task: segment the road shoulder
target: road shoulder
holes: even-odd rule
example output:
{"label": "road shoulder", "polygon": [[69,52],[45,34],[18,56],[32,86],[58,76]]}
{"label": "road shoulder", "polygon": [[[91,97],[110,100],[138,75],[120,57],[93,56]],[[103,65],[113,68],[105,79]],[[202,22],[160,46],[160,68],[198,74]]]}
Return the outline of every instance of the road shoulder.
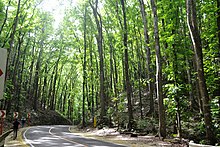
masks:
{"label": "road shoulder", "polygon": [[[172,147],[173,145],[173,144],[169,142],[161,141],[159,138],[152,135],[144,136],[132,137],[129,135],[121,134],[114,129],[106,128],[100,130],[96,129],[79,130],[77,127],[74,126],[69,128],[70,132],[81,136],[99,140],[112,143],[119,144],[131,147],[144,147],[161,146]],[[182,146],[177,146],[180,147]]]}
{"label": "road shoulder", "polygon": [[13,132],[8,135],[5,140],[5,144],[4,147],[29,147],[29,145],[25,143],[24,138],[23,140],[23,135],[22,135],[25,130],[29,128],[21,128],[18,130],[18,134],[17,139],[13,140]]}

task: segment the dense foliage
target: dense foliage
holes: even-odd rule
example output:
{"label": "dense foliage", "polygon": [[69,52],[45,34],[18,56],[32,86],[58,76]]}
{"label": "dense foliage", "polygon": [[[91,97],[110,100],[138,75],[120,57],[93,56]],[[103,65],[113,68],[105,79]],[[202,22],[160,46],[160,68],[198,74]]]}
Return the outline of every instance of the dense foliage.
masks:
{"label": "dense foliage", "polygon": [[[68,4],[65,10],[65,15],[58,27],[54,26],[55,20],[52,13],[41,9],[42,1],[36,0],[0,0],[0,47],[8,50],[7,72],[4,98],[1,102],[1,109],[5,109],[9,112],[18,111],[29,111],[27,104],[32,104],[31,109],[38,110],[50,109],[58,111],[68,118],[84,127],[93,123],[96,117],[99,125],[116,126],[120,129],[137,130],[154,133],[159,128],[161,137],[170,136],[186,137],[200,142],[213,143],[207,135],[207,128],[212,127],[215,138],[214,142],[220,142],[220,40],[220,0],[202,0],[190,5],[191,0],[145,0],[119,0],[90,0],[82,1],[77,5],[73,5],[72,1],[59,1]],[[201,38],[202,59],[202,69],[199,69],[199,62],[195,38]],[[204,70],[205,86],[201,86],[200,73]],[[211,116],[210,126],[207,126],[207,111]],[[208,97],[204,97],[201,88],[207,90]],[[193,29],[198,29],[198,34],[193,33]],[[193,28],[189,29],[191,24],[197,24]],[[194,11],[197,21],[193,18]],[[160,77],[160,66],[162,71]],[[163,110],[165,114],[163,121]],[[191,5],[192,10],[188,9]]]}

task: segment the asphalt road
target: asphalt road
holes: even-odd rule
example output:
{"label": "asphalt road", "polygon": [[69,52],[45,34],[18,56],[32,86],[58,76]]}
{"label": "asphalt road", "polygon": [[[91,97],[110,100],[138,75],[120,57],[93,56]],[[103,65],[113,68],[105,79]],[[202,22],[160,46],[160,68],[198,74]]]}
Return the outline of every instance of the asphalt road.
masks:
{"label": "asphalt road", "polygon": [[32,147],[125,147],[125,146],[114,144],[97,140],[93,139],[85,138],[81,136],[77,135],[73,133],[70,133],[69,128],[71,126],[39,126],[37,127],[32,127],[27,130],[24,132],[23,136],[26,142]]}

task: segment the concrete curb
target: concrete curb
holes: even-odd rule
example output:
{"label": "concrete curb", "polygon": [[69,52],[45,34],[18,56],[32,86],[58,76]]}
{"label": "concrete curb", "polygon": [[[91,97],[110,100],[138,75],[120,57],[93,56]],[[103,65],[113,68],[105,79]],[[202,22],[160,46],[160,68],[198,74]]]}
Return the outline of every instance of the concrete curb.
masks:
{"label": "concrete curb", "polygon": [[197,144],[192,141],[189,142],[189,147],[215,147],[217,146],[205,145],[201,144]]}
{"label": "concrete curb", "polygon": [[13,140],[13,132],[8,135],[5,140],[5,146],[3,147],[29,147],[29,145],[24,142],[22,134],[23,134],[23,132],[28,128],[20,128],[17,135],[17,139]]}

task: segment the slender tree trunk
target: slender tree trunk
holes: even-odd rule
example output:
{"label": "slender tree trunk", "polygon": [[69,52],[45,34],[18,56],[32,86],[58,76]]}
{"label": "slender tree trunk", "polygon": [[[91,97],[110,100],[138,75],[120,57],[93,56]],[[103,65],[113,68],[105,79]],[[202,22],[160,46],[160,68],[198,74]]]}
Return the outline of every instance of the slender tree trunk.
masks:
{"label": "slender tree trunk", "polygon": [[54,68],[54,72],[52,73],[56,74],[54,76],[52,89],[51,93],[52,91],[50,105],[50,110],[55,110],[56,100],[56,96],[55,98],[56,94],[56,91],[57,93],[56,88],[58,76],[58,68],[61,57],[62,51],[62,47],[60,47],[58,59],[57,60]]}
{"label": "slender tree trunk", "polygon": [[64,95],[62,107],[62,111],[65,116],[66,103],[67,97],[67,92],[68,88],[66,84]]}
{"label": "slender tree trunk", "polygon": [[[218,32],[217,30],[218,34],[218,51],[219,49],[218,54],[218,67],[220,67],[220,0],[217,0],[217,11],[218,9],[217,14],[217,22]],[[219,89],[218,87],[218,91],[219,101],[218,99],[219,103],[218,101],[219,105],[219,109],[220,107],[220,78],[218,81]],[[217,73],[218,77],[220,77],[220,71]],[[220,116],[220,110],[219,112],[219,118]]]}
{"label": "slender tree trunk", "polygon": [[100,123],[107,123],[107,120],[105,120],[106,115],[107,105],[106,107],[107,99],[105,97],[105,87],[104,82],[105,84],[104,71],[104,66],[103,49],[103,42],[102,25],[102,21],[101,16],[98,12],[97,10],[98,8],[98,0],[95,1],[95,7],[90,0],[90,5],[93,11],[93,12],[95,19],[98,31],[97,40],[98,48],[99,58],[100,74],[100,98],[101,108],[100,119]]}
{"label": "slender tree trunk", "polygon": [[142,92],[141,85],[142,87],[141,82],[141,65],[139,60],[138,67],[138,86],[139,100],[140,101],[139,104],[141,116],[141,119],[143,119],[143,109],[142,111],[143,106],[142,99],[142,95],[141,90]]}
{"label": "slender tree trunk", "polygon": [[90,44],[89,49],[90,60],[91,74],[91,108],[92,106],[91,110],[92,116],[92,121],[94,125],[95,110],[95,106],[94,95],[94,88],[95,84],[94,81],[95,83],[94,78],[94,68],[93,57],[94,59],[93,55],[93,51],[92,48],[93,50],[92,46],[93,47],[92,43],[93,37],[90,38],[89,46]]}
{"label": "slender tree trunk", "polygon": [[[176,114],[177,130],[177,137],[182,138],[182,133],[181,116],[181,105],[180,101],[179,92],[180,91],[176,90],[176,93],[174,97],[176,104]],[[178,87],[179,79],[177,77],[179,68],[178,65],[178,49],[176,44],[178,43],[174,37],[174,43],[172,44],[173,50],[174,59],[173,62],[174,80],[174,83],[175,87]],[[176,12],[175,19],[174,23],[175,21],[175,28],[179,28],[180,26],[180,22],[179,15],[180,15],[179,11],[179,7],[177,7]],[[178,35],[176,36],[180,35],[177,33],[179,32],[174,29],[172,31],[172,35]]]}
{"label": "slender tree trunk", "polygon": [[159,35],[158,25],[157,8],[155,2],[155,0],[151,0],[151,5],[154,18],[154,36],[155,40],[156,58],[156,69],[157,67],[156,74],[156,82],[157,96],[158,102],[159,120],[159,136],[165,138],[166,136],[166,126],[165,115],[165,111],[163,101],[162,81],[162,71],[161,54],[160,48]]}
{"label": "slender tree trunk", "polygon": [[[16,16],[15,16],[13,24],[11,33],[10,34],[9,46],[8,53],[8,57],[6,63],[6,69],[5,83],[7,83],[7,79],[10,78],[11,73],[9,72],[11,72],[9,68],[7,68],[8,67],[10,67],[11,63],[10,64],[10,59],[14,56],[11,53],[12,49],[13,51],[14,44],[14,40],[16,31],[19,18],[20,8],[20,0],[18,0],[17,9]],[[9,111],[10,113],[11,105],[11,99],[6,101],[7,105],[6,103],[7,108],[6,108],[8,113]],[[2,33],[2,30],[7,20],[7,17],[8,13],[7,11],[5,17],[6,15],[6,17],[2,25],[1,31]],[[6,10],[8,11],[8,8],[11,2],[12,1],[9,1],[8,6]],[[14,61],[13,59],[12,61]],[[4,45],[3,46],[4,48]]]}
{"label": "slender tree trunk", "polygon": [[218,8],[217,15],[217,24],[218,32],[217,30],[218,34],[218,40],[219,54],[218,53],[220,59],[220,0],[217,0],[217,10]]}
{"label": "slender tree trunk", "polygon": [[[110,81],[111,92],[114,93],[114,97],[117,98],[118,98],[117,82],[118,81],[117,64],[115,55],[114,46],[114,41],[113,37],[109,32],[107,28],[106,30],[107,36],[108,36],[110,52],[110,71],[111,83]],[[116,118],[118,118],[118,99],[115,102],[115,108],[116,114]],[[109,22],[108,20],[108,25],[110,26]],[[119,123],[118,119],[117,120]],[[111,31],[113,31],[112,29]]]}
{"label": "slender tree trunk", "polygon": [[[176,102],[176,110],[177,108],[176,113],[177,129],[177,137],[181,138],[182,136],[181,121],[180,106],[180,99],[178,93],[178,89],[175,94],[174,98]],[[177,52],[176,47],[173,43],[173,48],[174,52],[173,50],[174,58],[173,64],[174,76],[174,83],[176,88],[178,85],[178,81],[177,77],[178,73],[178,69],[177,62],[178,62],[177,57]]]}
{"label": "slender tree trunk", "polygon": [[85,126],[85,107],[86,91],[86,77],[87,79],[86,67],[87,59],[86,61],[87,51],[86,53],[87,49],[87,40],[86,42],[87,37],[86,35],[87,31],[86,28],[87,30],[86,24],[87,26],[87,20],[86,22],[87,18],[86,16],[87,14],[87,6],[85,6],[84,19],[84,54],[83,69],[83,97],[82,112],[82,128],[86,127]]}
{"label": "slender tree trunk", "polygon": [[55,110],[58,109],[60,104],[59,100],[60,92],[59,94],[59,89],[61,89],[61,85],[60,87],[61,82],[61,78],[63,70],[64,64],[66,63],[62,63],[60,70],[58,72],[59,74],[58,81],[55,92]]}
{"label": "slender tree trunk", "polygon": [[214,145],[216,141],[215,138],[212,122],[211,114],[210,109],[210,105],[207,87],[206,88],[206,83],[204,75],[203,60],[202,45],[200,36],[197,24],[196,17],[196,6],[195,1],[191,0],[186,0],[187,16],[187,20],[188,26],[190,33],[191,38],[193,45],[196,58],[198,78],[199,89],[201,97],[203,104],[204,119],[206,130],[206,137],[209,144],[213,144]]}
{"label": "slender tree trunk", "polygon": [[128,117],[129,115],[128,129],[131,130],[133,125],[133,117],[132,104],[131,99],[132,95],[132,91],[130,82],[129,71],[128,50],[128,42],[127,44],[128,38],[128,34],[127,34],[128,32],[127,27],[126,12],[124,0],[121,0],[122,9],[124,22],[123,31],[123,35],[124,51],[124,63],[126,83],[126,88],[128,104]]}
{"label": "slender tree trunk", "polygon": [[5,25],[8,18],[8,10],[11,4],[11,0],[9,0],[8,3],[5,14],[4,20],[1,26],[0,31],[0,37],[2,32],[2,31]]}
{"label": "slender tree trunk", "polygon": [[[44,77],[43,84],[44,82],[43,86],[42,93],[41,99],[42,97],[41,102],[41,107],[44,111],[46,107],[46,97],[47,93],[46,95],[47,83],[47,75],[44,75]],[[48,66],[47,64],[49,63],[46,63],[44,73],[45,73],[49,72],[47,71],[48,69],[47,70]]]}
{"label": "slender tree trunk", "polygon": [[151,114],[151,112],[154,116],[154,107],[153,90],[153,79],[154,79],[152,74],[151,63],[151,51],[149,45],[149,40],[148,29],[146,15],[144,0],[139,0],[141,13],[143,23],[144,27],[144,35],[145,41],[146,53],[146,57],[147,61],[146,59],[147,74],[148,88],[150,103],[150,109],[148,113]]}
{"label": "slender tree trunk", "polygon": [[43,47],[41,47],[38,57],[38,59],[36,65],[35,74],[34,81],[33,85],[34,83],[34,94],[33,105],[33,109],[36,110],[37,110],[38,95],[39,82],[38,84],[39,80],[40,66],[41,62],[41,58],[43,51]]}
{"label": "slender tree trunk", "polygon": [[55,91],[56,87],[56,86],[58,74],[57,71],[58,73],[58,69],[59,59],[58,59],[54,68],[54,78],[52,83],[53,83],[51,91],[51,95],[50,106],[50,110],[55,110],[55,97],[56,89]]}
{"label": "slender tree trunk", "polygon": [[16,31],[19,18],[20,8],[20,4],[21,0],[18,0],[17,10],[15,19],[14,20],[12,31],[10,37],[10,42],[9,43],[10,47],[8,53],[9,51],[9,58],[11,53],[11,52],[13,48],[14,40],[15,35]]}
{"label": "slender tree trunk", "polygon": [[[187,74],[187,81],[191,88],[190,87],[189,94],[190,108],[193,112],[193,107],[196,106],[195,99],[194,101],[193,89],[193,85],[191,75],[191,69],[189,68],[187,68],[186,72]],[[186,55],[185,57],[185,61],[186,65],[185,66],[187,67],[191,67],[189,61],[188,57]]]}
{"label": "slender tree trunk", "polygon": [[138,80],[138,87],[139,103],[139,108],[141,115],[141,119],[145,118],[144,117],[143,112],[143,107],[142,92],[142,72],[141,59],[143,58],[140,58],[144,55],[142,55],[140,50],[142,45],[141,43],[141,46],[139,42],[141,42],[142,41],[140,29],[138,29],[138,33],[137,35],[135,28],[137,27],[134,25],[135,36],[138,36],[139,34],[140,38],[141,41],[138,40],[138,37],[135,37],[136,45],[137,49],[136,50],[136,54],[138,62],[137,65],[138,63],[137,67],[138,65],[137,69],[139,70],[137,70],[138,78],[137,76]]}
{"label": "slender tree trunk", "polygon": [[36,41],[34,38],[34,42],[32,48],[31,54],[33,58],[32,57],[31,65],[29,67],[29,75],[27,83],[27,95],[26,96],[28,100],[29,98],[29,100],[33,97],[32,94],[33,93],[32,88],[33,90],[32,83],[33,71],[34,67],[34,63],[35,57],[34,59],[35,47]]}
{"label": "slender tree trunk", "polygon": [[[118,85],[117,87],[118,81],[118,76],[117,63],[117,59],[114,51],[113,52],[114,67],[114,89],[115,97],[118,98]],[[117,117],[116,115],[117,119],[118,127],[119,129],[119,120],[118,105],[119,99],[117,99],[116,104],[116,111]]]}
{"label": "slender tree trunk", "polygon": [[21,81],[21,75],[22,75],[21,71],[21,67],[18,65],[20,65],[21,51],[22,45],[25,33],[22,36],[21,32],[19,32],[19,36],[20,36],[18,39],[17,55],[16,58],[14,65],[14,73],[13,71],[14,75],[13,73],[14,85],[15,83],[14,87],[15,87],[14,91],[14,95],[15,101],[16,111],[20,112],[19,111],[20,103],[20,97]]}

